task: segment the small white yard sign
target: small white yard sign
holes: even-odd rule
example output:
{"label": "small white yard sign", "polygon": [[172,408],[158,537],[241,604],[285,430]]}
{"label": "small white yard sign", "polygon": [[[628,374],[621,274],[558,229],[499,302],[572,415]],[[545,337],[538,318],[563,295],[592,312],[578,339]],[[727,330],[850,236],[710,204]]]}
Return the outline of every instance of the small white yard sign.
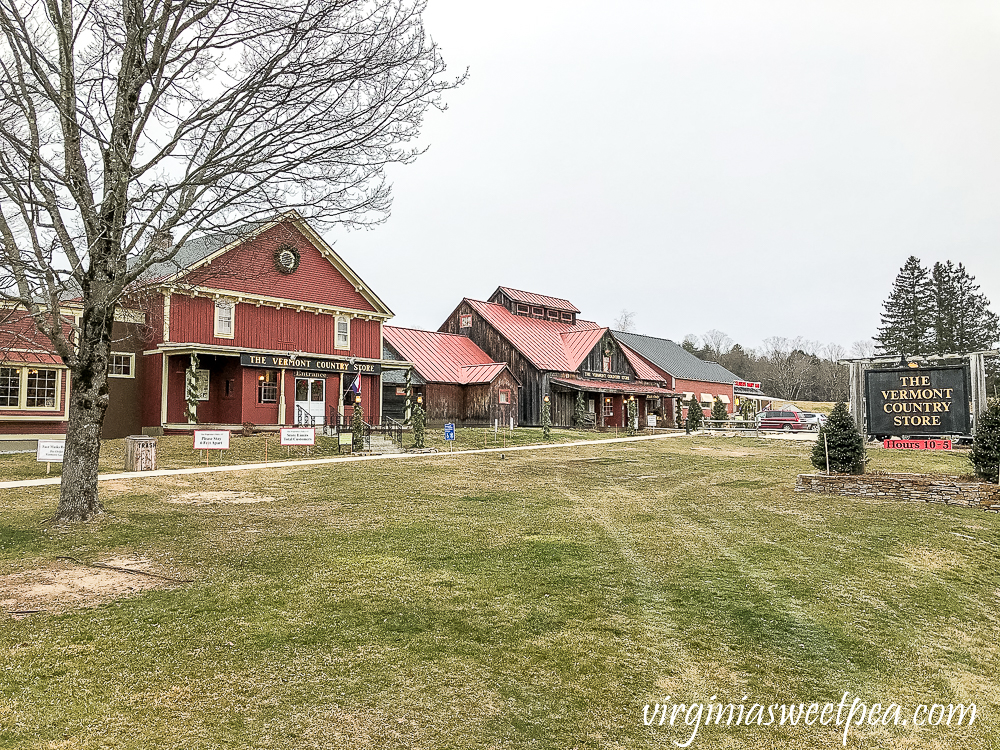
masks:
{"label": "small white yard sign", "polygon": [[39,439],[37,444],[36,455],[36,460],[40,462],[63,462],[65,447],[65,440],[43,440]]}
{"label": "small white yard sign", "polygon": [[316,432],[314,428],[282,428],[280,431],[280,444],[283,446],[310,446],[315,445],[315,436]]}
{"label": "small white yard sign", "polygon": [[194,450],[228,450],[230,447],[230,439],[231,433],[227,430],[194,430]]}

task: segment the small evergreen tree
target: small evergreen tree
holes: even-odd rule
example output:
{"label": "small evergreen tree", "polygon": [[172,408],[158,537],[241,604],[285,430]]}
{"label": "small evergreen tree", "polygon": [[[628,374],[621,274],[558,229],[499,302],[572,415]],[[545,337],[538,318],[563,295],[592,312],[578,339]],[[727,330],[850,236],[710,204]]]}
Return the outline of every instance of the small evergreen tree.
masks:
{"label": "small evergreen tree", "polygon": [[634,398],[628,399],[627,416],[628,421],[627,428],[627,434],[630,436],[635,435],[637,431],[636,427],[637,419],[637,403]]}
{"label": "small evergreen tree", "polygon": [[819,435],[811,454],[811,463],[819,470],[825,471],[827,466],[827,450],[829,454],[829,467],[831,472],[849,474],[864,474],[867,459],[864,440],[849,412],[845,403],[841,401],[836,404],[825,426],[820,429]]}
{"label": "small evergreen tree", "polygon": [[710,418],[715,421],[727,421],[729,417],[726,405],[717,396],[714,400]]}
{"label": "small evergreen tree", "polygon": [[754,410],[754,402],[749,399],[743,399],[740,406],[740,416],[745,422],[754,419],[753,408]]}
{"label": "small evergreen tree", "polygon": [[689,403],[688,408],[687,422],[690,430],[695,431],[701,428],[704,422],[705,415],[700,403],[693,396]]}
{"label": "small evergreen tree", "polygon": [[681,398],[674,399],[675,409],[675,428],[681,428],[684,422],[683,407]]}
{"label": "small evergreen tree", "polygon": [[351,421],[352,441],[352,447],[354,451],[359,451],[364,449],[364,413],[363,408],[360,403],[356,403]]}
{"label": "small evergreen tree", "polygon": [[586,420],[585,399],[583,391],[579,391],[576,398],[573,419],[573,423],[574,427],[581,428],[584,426]]}
{"label": "small evergreen tree", "polygon": [[928,352],[932,346],[934,318],[934,293],[928,271],[921,264],[918,258],[910,256],[898,274],[889,297],[883,304],[884,309],[878,334],[874,338],[882,354],[923,354]]}
{"label": "small evergreen tree", "polygon": [[550,408],[551,406],[549,400],[543,398],[541,420],[543,435],[544,439],[549,439],[551,431],[551,415]]}
{"label": "small evergreen tree", "polygon": [[414,447],[418,449],[423,449],[425,440],[426,412],[419,402],[413,405],[411,413],[411,424],[413,429],[414,439]]}
{"label": "small evergreen tree", "polygon": [[986,481],[996,483],[1000,482],[1000,400],[992,400],[985,411],[978,418],[976,424],[976,432],[970,457],[976,476]]}

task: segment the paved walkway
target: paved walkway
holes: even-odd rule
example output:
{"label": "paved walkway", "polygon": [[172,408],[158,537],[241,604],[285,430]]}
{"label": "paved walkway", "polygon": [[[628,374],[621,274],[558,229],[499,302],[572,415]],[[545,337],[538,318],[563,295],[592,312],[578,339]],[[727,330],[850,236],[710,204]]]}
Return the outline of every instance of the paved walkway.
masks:
{"label": "paved walkway", "polygon": [[[351,462],[387,460],[421,459],[484,453],[499,453],[572,447],[655,440],[681,436],[686,433],[677,432],[655,435],[509,447],[423,453],[388,454],[369,456],[350,456],[277,462],[159,470],[143,472],[130,472],[98,475],[98,481],[104,481],[193,474],[209,474],[226,472],[260,470]],[[0,482],[0,489],[58,485],[61,480],[60,476],[40,479]]]}

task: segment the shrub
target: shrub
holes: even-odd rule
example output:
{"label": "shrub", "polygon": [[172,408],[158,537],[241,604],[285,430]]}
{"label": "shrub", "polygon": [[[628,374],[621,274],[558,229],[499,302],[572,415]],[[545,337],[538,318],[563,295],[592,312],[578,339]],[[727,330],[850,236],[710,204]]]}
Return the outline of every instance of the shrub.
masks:
{"label": "shrub", "polygon": [[985,481],[996,483],[1000,482],[1000,400],[993,400],[979,417],[976,422],[976,431],[970,458],[976,476]]}
{"label": "shrub", "polygon": [[580,390],[577,394],[573,416],[573,426],[577,428],[582,428],[585,423],[586,407],[584,393]]}
{"label": "shrub", "polygon": [[351,421],[351,430],[353,434],[352,441],[352,450],[357,451],[364,450],[364,412],[361,404],[356,404]]}
{"label": "shrub", "polygon": [[729,416],[726,405],[717,396],[714,400],[711,415],[711,419],[714,421],[725,421],[729,419]]}
{"label": "shrub", "polygon": [[418,403],[413,406],[411,414],[411,424],[413,429],[414,441],[414,447],[420,450],[424,448],[425,435],[426,413],[423,407]]}
{"label": "shrub", "polygon": [[694,397],[689,401],[687,420],[688,426],[692,431],[700,429],[703,424],[705,415],[699,402]]}
{"label": "shrub", "polygon": [[829,453],[829,467],[831,472],[850,474],[864,474],[867,459],[864,439],[860,433],[844,402],[837,402],[825,426],[821,428],[811,455],[811,462],[817,469],[825,471],[827,467],[827,449]]}

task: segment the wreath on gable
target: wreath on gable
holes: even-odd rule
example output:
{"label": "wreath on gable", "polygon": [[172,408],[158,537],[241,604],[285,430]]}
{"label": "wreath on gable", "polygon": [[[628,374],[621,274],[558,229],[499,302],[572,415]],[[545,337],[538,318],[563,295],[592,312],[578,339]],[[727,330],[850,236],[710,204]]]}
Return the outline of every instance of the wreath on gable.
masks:
{"label": "wreath on gable", "polygon": [[286,243],[278,246],[274,252],[274,264],[277,270],[284,274],[290,274],[295,272],[299,265],[301,257],[299,252],[295,246]]}

